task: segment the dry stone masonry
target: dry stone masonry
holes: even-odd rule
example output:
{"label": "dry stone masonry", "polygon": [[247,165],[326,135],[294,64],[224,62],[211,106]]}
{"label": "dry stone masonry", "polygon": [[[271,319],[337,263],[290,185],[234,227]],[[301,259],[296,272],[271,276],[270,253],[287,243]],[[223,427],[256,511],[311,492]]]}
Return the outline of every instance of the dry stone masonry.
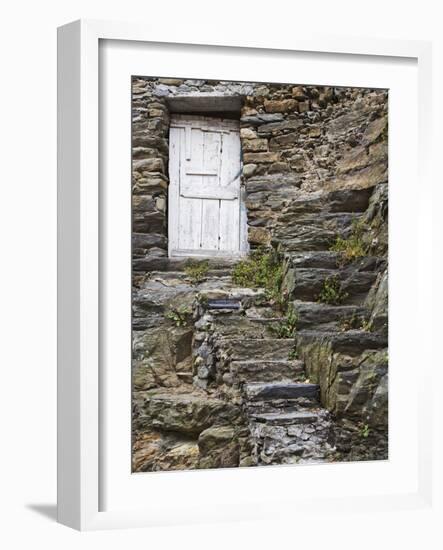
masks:
{"label": "dry stone masonry", "polygon": [[[132,85],[133,135],[133,471],[147,471],[386,459],[388,455],[388,230],[387,90],[134,77]],[[190,111],[239,119],[250,253],[273,254],[282,268],[278,299],[261,285],[240,283],[235,278],[237,261],[218,258],[192,264],[184,258],[169,258],[167,216],[168,194],[169,113]],[[290,313],[295,321],[291,330],[284,330]]]}

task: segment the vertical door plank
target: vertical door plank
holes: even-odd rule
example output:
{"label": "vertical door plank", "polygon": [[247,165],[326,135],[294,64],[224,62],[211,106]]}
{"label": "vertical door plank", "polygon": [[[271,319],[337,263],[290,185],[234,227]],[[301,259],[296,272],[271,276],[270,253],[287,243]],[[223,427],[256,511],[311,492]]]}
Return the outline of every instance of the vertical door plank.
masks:
{"label": "vertical door plank", "polygon": [[[219,228],[220,206],[220,200],[210,199],[203,199],[202,204],[201,248],[205,250],[218,250],[219,246]],[[203,176],[202,181],[203,188],[209,191],[211,187],[218,187],[220,183],[219,175],[220,171],[220,156],[221,134],[218,132],[210,132],[203,132],[204,139],[202,171],[217,170],[217,176]]]}
{"label": "vertical door plank", "polygon": [[[201,246],[202,212],[202,199],[192,198],[185,198],[180,195],[180,217],[179,240],[179,248],[183,250],[199,250]],[[186,175],[186,166],[195,162],[197,167],[203,158],[203,132],[199,129],[192,129],[191,133],[182,132],[183,145],[180,150],[184,153],[180,157],[180,185],[187,180],[192,182],[201,183],[202,177],[197,175]],[[187,152],[187,138],[191,134],[192,148],[189,159],[186,158]]]}

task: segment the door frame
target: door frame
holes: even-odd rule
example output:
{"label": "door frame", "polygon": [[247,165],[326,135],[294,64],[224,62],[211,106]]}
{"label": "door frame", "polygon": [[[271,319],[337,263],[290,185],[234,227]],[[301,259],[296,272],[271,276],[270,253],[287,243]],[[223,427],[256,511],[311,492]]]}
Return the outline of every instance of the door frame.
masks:
{"label": "door frame", "polygon": [[[179,250],[178,245],[178,213],[180,201],[179,194],[179,152],[176,147],[177,143],[172,143],[169,133],[169,175],[168,198],[168,257],[191,257],[210,258],[214,257],[231,258],[243,257],[249,253],[247,214],[245,199],[245,187],[243,182],[242,171],[243,166],[241,144],[240,140],[240,170],[239,215],[239,250],[235,252],[218,250]],[[171,114],[169,128],[191,128],[192,122],[198,122],[200,129],[203,125],[205,129],[217,131],[239,129],[239,120],[229,119],[196,115],[188,114]],[[217,124],[212,124],[216,118]]]}

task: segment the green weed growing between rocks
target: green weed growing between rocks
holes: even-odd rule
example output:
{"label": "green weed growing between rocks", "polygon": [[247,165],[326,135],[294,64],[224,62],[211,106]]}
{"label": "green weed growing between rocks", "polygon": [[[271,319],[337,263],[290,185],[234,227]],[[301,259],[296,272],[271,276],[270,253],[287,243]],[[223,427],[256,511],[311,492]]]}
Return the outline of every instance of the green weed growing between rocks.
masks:
{"label": "green weed growing between rocks", "polygon": [[326,278],[323,283],[323,286],[320,293],[317,297],[317,301],[321,303],[332,305],[340,305],[347,298],[348,294],[342,290],[340,281],[337,276],[332,276]]}
{"label": "green weed growing between rocks", "polygon": [[365,230],[364,223],[359,220],[354,220],[352,224],[352,230],[350,236],[346,239],[338,237],[330,249],[330,250],[339,254],[339,265],[345,265],[367,255],[368,253],[368,245],[365,243],[363,238]]}
{"label": "green weed growing between rocks", "polygon": [[285,319],[277,324],[275,327],[271,327],[271,331],[279,338],[290,338],[294,336],[296,331],[297,315],[292,306],[290,306],[287,311]]}
{"label": "green weed growing between rocks", "polygon": [[282,266],[275,251],[264,249],[258,249],[251,254],[248,258],[238,263],[234,268],[232,274],[232,280],[236,285],[250,287],[261,287],[265,289],[267,294],[270,299],[282,307],[284,303],[284,299],[281,294],[281,287],[283,276],[283,271]]}
{"label": "green weed growing between rocks", "polygon": [[165,315],[166,318],[172,321],[175,326],[180,327],[184,327],[188,325],[191,319],[192,311],[190,307],[181,305],[177,308],[171,308]]}
{"label": "green weed growing between rocks", "polygon": [[184,270],[187,276],[190,280],[192,284],[197,284],[202,282],[206,280],[209,269],[209,264],[208,260],[199,261],[188,260],[185,265]]}
{"label": "green weed growing between rocks", "polygon": [[342,332],[345,332],[351,330],[363,330],[368,332],[372,332],[372,326],[370,320],[360,315],[353,314],[352,316],[343,318],[339,321],[339,327]]}
{"label": "green weed growing between rocks", "polygon": [[368,424],[364,424],[361,428],[360,431],[360,435],[362,438],[366,438],[368,437],[370,433],[370,429]]}

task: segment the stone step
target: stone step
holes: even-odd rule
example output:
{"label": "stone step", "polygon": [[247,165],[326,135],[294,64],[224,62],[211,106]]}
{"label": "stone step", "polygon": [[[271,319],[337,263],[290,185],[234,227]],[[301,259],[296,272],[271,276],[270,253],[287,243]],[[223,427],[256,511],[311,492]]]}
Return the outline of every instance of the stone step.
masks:
{"label": "stone step", "polygon": [[317,395],[313,397],[298,397],[287,399],[276,399],[250,400],[246,401],[246,410],[250,416],[258,414],[279,413],[283,411],[288,412],[295,412],[303,410],[313,410],[317,411],[319,407],[319,400]]}
{"label": "stone step", "polygon": [[[189,258],[169,258],[166,256],[157,256],[154,255],[143,258],[135,259],[133,262],[133,267],[134,271],[161,271],[162,273],[170,271],[179,271],[183,272],[185,267],[189,261]],[[238,261],[238,259],[226,258],[213,258],[203,259],[195,258],[196,263],[207,259],[210,269],[231,269]]]}
{"label": "stone step", "polygon": [[343,301],[345,303],[353,303],[353,300],[363,300],[369,290],[374,282],[377,276],[376,272],[337,270],[333,269],[297,268],[294,274],[294,278],[292,288],[292,295],[296,300],[311,301],[317,301],[320,294],[324,286],[326,279],[337,278],[341,283],[341,290],[348,295]]}
{"label": "stone step", "polygon": [[297,268],[314,268],[333,269],[337,268],[339,260],[339,255],[337,252],[327,251],[305,251],[293,253],[287,251],[284,255],[284,260],[289,266]]}
{"label": "stone step", "polygon": [[250,360],[246,361],[231,361],[231,372],[235,380],[241,383],[246,382],[261,382],[292,381],[304,373],[304,365],[302,361],[298,360],[270,360],[266,361],[258,360]]}
{"label": "stone step", "polygon": [[192,384],[193,380],[193,376],[192,372],[178,372],[176,373],[178,378],[185,383]]}
{"label": "stone step", "polygon": [[347,354],[351,356],[360,354],[367,350],[374,350],[387,348],[388,342],[387,335],[360,330],[350,330],[343,332],[327,332],[315,330],[302,330],[296,333],[297,348],[303,353],[303,347],[308,347],[312,345],[328,347],[331,353],[340,353]]}
{"label": "stone step", "polygon": [[311,411],[293,411],[289,412],[283,411],[280,413],[264,413],[252,414],[251,416],[255,421],[267,423],[275,425],[286,425],[305,424],[316,423],[319,418],[318,413]]}
{"label": "stone step", "polygon": [[245,338],[255,338],[259,339],[268,338],[272,338],[274,329],[276,330],[284,318],[251,318],[239,313],[235,314],[231,312],[230,314],[226,313],[222,315],[213,315],[213,323],[216,333],[224,337],[234,337],[241,335]]}
{"label": "stone step", "polygon": [[348,328],[360,328],[368,314],[367,310],[363,307],[354,305],[337,306],[315,302],[308,302],[297,300],[291,303],[297,316],[297,329],[300,330],[313,328],[317,330],[324,330],[328,331],[335,330],[342,330],[348,326]]}
{"label": "stone step", "polygon": [[244,390],[247,399],[252,401],[261,400],[286,399],[309,398],[317,398],[319,394],[319,387],[317,384],[303,383],[284,383],[276,382],[274,383],[250,383],[245,385]]}
{"label": "stone step", "polygon": [[242,309],[269,303],[268,302],[265,289],[259,288],[239,287],[233,286],[230,278],[227,278],[228,283],[218,288],[214,284],[212,288],[202,285],[199,290],[200,301],[204,309],[213,312],[218,311],[227,314],[231,313],[230,308],[224,309],[213,308],[207,307],[211,302],[225,300],[236,302],[240,302]]}
{"label": "stone step", "polygon": [[[173,270],[169,271],[150,271],[150,278],[153,279],[159,278],[163,280],[177,279],[188,280],[189,276],[185,271],[181,270]],[[206,279],[211,278],[223,277],[227,277],[231,275],[231,268],[218,268],[216,269],[209,269],[204,276]]]}
{"label": "stone step", "polygon": [[280,247],[285,251],[299,252],[310,251],[321,251],[328,250],[332,245],[336,238],[336,232],[319,227],[307,225],[301,225],[297,227],[296,234],[290,236],[289,238],[276,236],[272,241],[275,246]]}
{"label": "stone step", "polygon": [[[337,252],[326,250],[321,251],[285,252],[283,257],[285,262],[289,268],[308,268],[337,269],[341,264],[341,255]],[[386,258],[369,255],[357,259],[347,266],[347,270],[352,269],[362,271],[378,271],[383,270],[386,263]]]}
{"label": "stone step", "polygon": [[228,338],[221,338],[220,345],[231,351],[231,361],[246,360],[287,360],[294,347],[294,339],[280,339],[276,338],[260,339]]}

